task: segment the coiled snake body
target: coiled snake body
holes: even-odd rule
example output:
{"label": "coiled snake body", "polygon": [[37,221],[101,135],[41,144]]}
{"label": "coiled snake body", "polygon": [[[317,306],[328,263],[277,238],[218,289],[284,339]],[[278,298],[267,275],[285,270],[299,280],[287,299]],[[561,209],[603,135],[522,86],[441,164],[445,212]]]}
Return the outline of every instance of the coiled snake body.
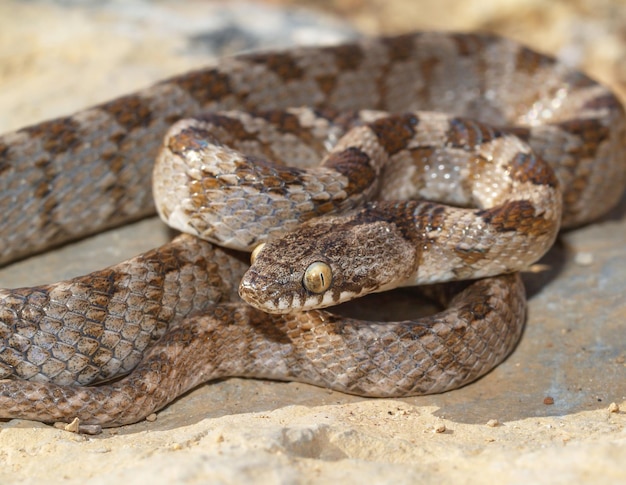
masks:
{"label": "coiled snake body", "polygon": [[[233,375],[302,381],[367,396],[402,396],[440,392],[471,382],[502,361],[518,341],[524,319],[525,297],[518,271],[540,257],[551,246],[559,227],[579,225],[598,217],[616,202],[624,190],[624,112],[613,94],[586,76],[512,42],[487,35],[422,33],[330,47],[247,55],[222,60],[214,67],[168,80],[143,91],[64,118],[29,127],[0,137],[0,206],[10,209],[0,221],[1,262],[153,212],[148,179],[164,132],[177,119],[195,115],[203,120],[180,122],[171,128],[155,169],[154,190],[158,212],[175,226],[235,249],[250,249],[266,240],[250,270],[238,252],[183,234],[167,245],[100,272],[48,286],[0,291],[0,412],[0,416],[53,421],[78,417],[83,422],[111,426],[136,422],[202,381]],[[449,306],[444,312],[416,321],[372,322],[340,317],[326,310],[292,311],[326,306],[366,293],[409,284],[494,275],[456,288],[452,285],[434,290]],[[329,145],[333,147],[320,168],[304,169],[269,164],[268,158],[307,164]],[[95,387],[80,387],[126,374],[121,380]],[[397,202],[397,198],[427,198],[438,202]],[[272,315],[241,302],[237,289],[248,303],[281,315]],[[202,157],[216,155],[213,166]],[[232,143],[245,155],[223,146]]]}

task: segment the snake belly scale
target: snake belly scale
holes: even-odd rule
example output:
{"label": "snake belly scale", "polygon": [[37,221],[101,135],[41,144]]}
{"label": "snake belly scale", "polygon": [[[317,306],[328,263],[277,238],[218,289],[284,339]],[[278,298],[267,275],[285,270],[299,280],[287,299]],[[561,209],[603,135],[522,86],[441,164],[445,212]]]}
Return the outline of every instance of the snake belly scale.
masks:
{"label": "snake belly scale", "polygon": [[[422,161],[408,197],[428,196],[477,209],[458,209],[479,217],[481,230],[507,236],[540,234],[538,247],[529,241],[522,251],[534,260],[549,248],[559,228],[589,223],[614,205],[624,190],[625,121],[621,104],[608,89],[559,62],[504,39],[486,34],[419,33],[334,46],[245,55],[218,61],[215,66],[161,82],[155,86],[64,118],[44,122],[0,137],[0,205],[6,209],[0,223],[0,261],[4,262],[154,212],[148,180],[163,136],[173,122],[189,116],[202,119],[173,126],[158,163],[169,167],[181,154],[193,161],[208,145],[191,137],[191,131],[213,123],[211,138],[231,137],[245,155],[227,150],[217,157],[221,172],[205,163],[176,175],[154,172],[156,204],[165,219],[174,213],[177,229],[201,233],[204,222],[189,223],[189,201],[198,202],[199,212],[212,205],[204,199],[216,185],[267,177],[274,189],[253,189],[271,198],[312,178],[312,173],[339,173],[347,178],[318,182],[313,197],[298,187],[300,200],[322,218],[301,217],[283,234],[264,230],[244,248],[266,241],[250,271],[241,254],[214,243],[242,249],[235,236],[225,235],[224,226],[212,230],[214,244],[185,233],[165,246],[102,271],[53,285],[0,291],[0,416],[52,421],[80,418],[83,423],[112,426],[138,421],[187,390],[210,379],[234,375],[306,382],[364,396],[407,396],[455,389],[485,374],[509,354],[521,334],[525,310],[524,287],[516,272],[530,261],[511,264],[507,255],[495,257],[497,269],[481,270],[491,260],[483,250],[453,242],[454,257],[462,264],[446,271],[443,279],[496,276],[435,289],[448,308],[439,314],[411,322],[370,322],[335,316],[330,310],[290,311],[335,303],[348,287],[348,298],[364,293],[359,286],[384,263],[370,256],[358,264],[357,277],[341,276],[345,264],[323,259],[363,237],[381,246],[408,247],[419,221],[417,233],[429,235],[419,245],[439,247],[434,233],[447,240],[459,213],[432,203],[412,201],[402,206],[394,202],[410,177],[376,165],[375,151],[391,156],[390,167]],[[331,297],[302,297],[302,271],[319,262],[332,268]],[[267,164],[264,158],[291,159],[293,154],[331,145],[331,153],[322,168],[286,169]],[[322,241],[325,254],[297,258],[304,268],[283,264],[293,241]],[[187,180],[195,188],[182,197],[184,208],[164,206],[163,180]],[[437,279],[434,272],[419,270],[394,283],[370,283],[366,292]],[[252,288],[261,279],[266,292],[274,280],[297,296],[258,296]],[[286,148],[278,128],[297,127],[306,148]],[[413,128],[402,147],[382,136],[389,125]],[[466,153],[461,178],[440,156],[451,149]],[[391,190],[356,198],[366,179],[380,180]],[[361,232],[336,243],[324,221]],[[416,269],[440,266],[418,253]],[[246,300],[281,315],[272,315],[241,302],[237,288]],[[353,165],[374,176],[351,176],[345,168]],[[252,137],[250,119],[268,123]],[[349,214],[330,215],[334,200]],[[452,196],[438,194],[452,176]],[[311,108],[282,115],[275,111],[304,106]],[[232,160],[258,163],[232,169]],[[115,382],[83,387],[126,375]],[[489,165],[505,179],[490,176]],[[230,109],[253,114],[231,114]]]}

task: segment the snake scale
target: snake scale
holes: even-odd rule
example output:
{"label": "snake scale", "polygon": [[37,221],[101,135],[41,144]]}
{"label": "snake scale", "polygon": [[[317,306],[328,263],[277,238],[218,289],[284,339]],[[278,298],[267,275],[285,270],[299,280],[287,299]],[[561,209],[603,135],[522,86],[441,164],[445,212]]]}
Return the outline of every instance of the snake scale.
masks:
{"label": "snake scale", "polygon": [[[200,118],[177,123],[170,129],[153,175],[156,205],[163,218],[185,232],[198,233],[229,249],[184,233],[170,243],[102,271],[51,285],[0,291],[0,418],[22,417],[49,422],[79,418],[83,424],[114,426],[138,421],[197,384],[219,377],[240,376],[302,381],[364,396],[404,396],[447,391],[475,380],[501,362],[515,346],[524,324],[525,292],[518,272],[548,250],[559,229],[593,221],[616,203],[625,188],[625,120],[621,104],[608,89],[562,63],[502,38],[483,34],[417,33],[332,46],[247,54],[219,60],[214,66],[163,81],[149,88],[69,116],[37,124],[0,137],[0,262],[5,263],[49,247],[154,213],[149,180],[166,131],[180,118]],[[490,276],[482,279],[430,288],[447,309],[429,317],[398,322],[360,321],[318,308],[368,292],[417,283]],[[265,160],[310,162],[329,149],[321,167],[288,167]],[[303,214],[282,219],[286,193]],[[260,218],[273,219],[284,233],[254,229]],[[263,243],[250,269],[242,252]],[[201,158],[206,151],[219,153],[211,167]],[[213,199],[224,193],[230,205]],[[238,186],[246,186],[246,195],[236,195]],[[190,162],[180,173],[171,167]],[[353,245],[365,243],[374,253]],[[436,201],[399,200],[425,197]],[[380,261],[383,250],[393,259]]]}

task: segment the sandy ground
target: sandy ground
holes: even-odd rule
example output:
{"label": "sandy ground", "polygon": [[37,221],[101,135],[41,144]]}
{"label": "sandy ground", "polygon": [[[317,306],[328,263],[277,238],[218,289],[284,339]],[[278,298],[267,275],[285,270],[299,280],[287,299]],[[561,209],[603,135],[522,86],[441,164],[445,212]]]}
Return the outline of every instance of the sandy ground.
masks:
{"label": "sandy ground", "polygon": [[[504,364],[476,383],[442,395],[393,400],[358,398],[300,384],[234,379],[203,385],[158,413],[157,420],[111,430],[95,437],[78,435],[33,422],[14,420],[0,424],[0,483],[110,483],[121,479],[128,483],[322,483],[340,480],[345,483],[624,483],[626,455],[626,400],[626,337],[624,332],[626,273],[626,200],[598,224],[562,235],[554,249],[544,258],[545,272],[525,275],[529,294],[529,317],[521,344]],[[110,2],[99,8],[96,2],[6,2],[0,5],[0,125],[3,131],[84,107],[207,62],[213,56],[254,46],[334,40],[351,32],[345,22],[366,33],[438,28],[495,30],[567,59],[626,93],[626,5],[617,1],[544,2],[527,0],[489,1],[363,1],[309,2],[324,9],[324,15],[281,10],[288,2],[242,4],[207,2]],[[151,219],[0,269],[0,288],[53,281],[97,269],[164,242],[171,236],[159,221]]]}

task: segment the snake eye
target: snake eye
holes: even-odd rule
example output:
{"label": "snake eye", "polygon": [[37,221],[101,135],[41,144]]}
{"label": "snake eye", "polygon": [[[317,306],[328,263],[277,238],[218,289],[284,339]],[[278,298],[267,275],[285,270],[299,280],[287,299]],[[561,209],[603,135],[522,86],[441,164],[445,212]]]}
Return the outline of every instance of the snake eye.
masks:
{"label": "snake eye", "polygon": [[317,294],[322,293],[330,287],[332,280],[332,271],[329,265],[323,262],[315,262],[310,264],[306,270],[303,277],[303,285],[307,291]]}
{"label": "snake eye", "polygon": [[250,260],[251,264],[254,264],[259,253],[263,248],[265,245],[265,243],[261,243],[255,247],[250,256]]}

